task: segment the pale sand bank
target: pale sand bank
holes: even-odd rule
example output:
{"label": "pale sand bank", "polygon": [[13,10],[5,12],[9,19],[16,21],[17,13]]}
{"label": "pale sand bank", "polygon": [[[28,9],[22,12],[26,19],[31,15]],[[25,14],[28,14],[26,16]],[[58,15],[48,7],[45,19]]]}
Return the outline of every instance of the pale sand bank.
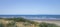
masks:
{"label": "pale sand bank", "polygon": [[55,24],[60,26],[60,21],[58,20],[32,20],[40,23],[43,22]]}

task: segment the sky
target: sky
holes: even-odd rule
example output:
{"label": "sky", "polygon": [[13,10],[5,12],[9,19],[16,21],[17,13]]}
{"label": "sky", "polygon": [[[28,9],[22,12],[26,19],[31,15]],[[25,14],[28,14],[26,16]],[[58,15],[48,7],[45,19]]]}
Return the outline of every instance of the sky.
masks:
{"label": "sky", "polygon": [[0,15],[39,15],[41,14],[44,15],[42,14],[46,15],[44,14],[51,15],[60,15],[60,0],[0,0]]}

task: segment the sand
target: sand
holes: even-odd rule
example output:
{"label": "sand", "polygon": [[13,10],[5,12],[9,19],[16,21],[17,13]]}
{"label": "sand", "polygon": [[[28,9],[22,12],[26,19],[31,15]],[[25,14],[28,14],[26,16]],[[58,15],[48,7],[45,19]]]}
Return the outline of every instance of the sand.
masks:
{"label": "sand", "polygon": [[60,26],[60,21],[58,20],[32,20],[40,23],[43,22],[55,24],[59,26]]}

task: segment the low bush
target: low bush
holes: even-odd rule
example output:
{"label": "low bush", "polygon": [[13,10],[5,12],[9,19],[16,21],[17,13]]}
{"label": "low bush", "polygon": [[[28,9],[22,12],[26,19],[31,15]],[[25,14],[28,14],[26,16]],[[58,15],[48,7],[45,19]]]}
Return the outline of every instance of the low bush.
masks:
{"label": "low bush", "polygon": [[39,27],[59,27],[55,24],[47,23],[42,22],[44,23],[40,23]]}
{"label": "low bush", "polygon": [[0,22],[0,27],[4,27],[5,26],[1,23]]}

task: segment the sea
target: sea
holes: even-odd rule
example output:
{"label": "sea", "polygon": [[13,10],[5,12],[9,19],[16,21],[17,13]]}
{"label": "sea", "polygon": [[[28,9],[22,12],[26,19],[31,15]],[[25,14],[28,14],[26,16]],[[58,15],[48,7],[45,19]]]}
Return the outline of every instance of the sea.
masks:
{"label": "sea", "polygon": [[27,19],[38,20],[42,20],[40,19],[45,20],[43,19],[48,20],[60,20],[60,15],[0,15],[0,18],[17,18],[21,17]]}

